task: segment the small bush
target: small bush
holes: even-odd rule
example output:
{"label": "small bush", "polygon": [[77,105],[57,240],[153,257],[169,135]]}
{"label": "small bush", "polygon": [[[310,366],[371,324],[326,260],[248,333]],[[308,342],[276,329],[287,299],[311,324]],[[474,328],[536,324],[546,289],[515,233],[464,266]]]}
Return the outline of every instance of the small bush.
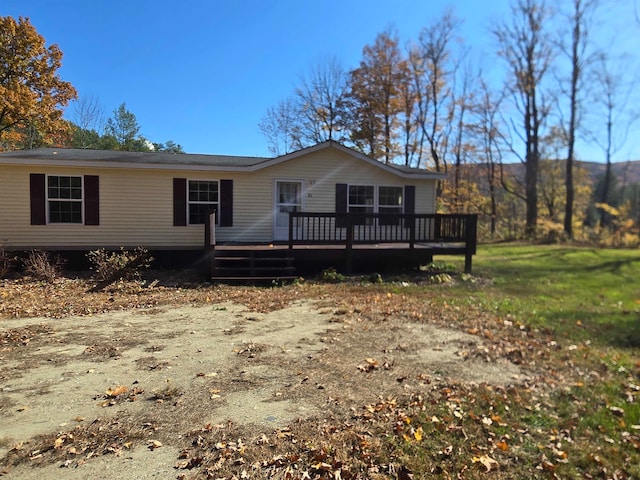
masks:
{"label": "small bush", "polygon": [[322,272],[321,280],[328,283],[342,283],[345,279],[344,275],[340,274],[334,267],[330,267]]}
{"label": "small bush", "polygon": [[372,283],[380,284],[384,283],[383,279],[380,273],[373,273],[369,275],[369,281]]}
{"label": "small bush", "polygon": [[53,256],[48,252],[37,250],[31,250],[28,255],[27,258],[23,260],[24,271],[37,280],[53,283],[61,274],[64,262],[60,256]]}
{"label": "small bush", "polygon": [[119,280],[136,280],[140,278],[142,270],[149,268],[153,260],[149,254],[148,250],[143,247],[137,247],[133,250],[129,251],[121,247],[119,251],[108,251],[102,249],[91,251],[86,255],[89,260],[95,273],[96,279],[101,282],[113,282]]}
{"label": "small bush", "polygon": [[421,270],[431,274],[446,273],[453,273],[458,271],[458,268],[455,264],[443,261],[435,261],[425,266],[421,267]]}
{"label": "small bush", "polygon": [[11,256],[4,246],[0,246],[0,278],[4,278],[13,268],[16,260],[16,256]]}

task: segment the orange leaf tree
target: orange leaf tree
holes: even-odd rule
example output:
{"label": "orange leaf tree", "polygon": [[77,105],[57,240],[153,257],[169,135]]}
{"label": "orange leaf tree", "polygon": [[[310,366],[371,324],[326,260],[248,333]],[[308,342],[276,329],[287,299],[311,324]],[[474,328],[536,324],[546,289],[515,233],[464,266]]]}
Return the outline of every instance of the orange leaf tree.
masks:
{"label": "orange leaf tree", "polygon": [[71,100],[77,97],[77,92],[69,82],[63,81],[57,73],[61,65],[62,53],[57,45],[45,46],[45,40],[36,30],[27,18],[19,17],[18,21],[11,17],[0,17],[0,146],[7,148],[24,147],[34,143],[34,137],[40,143],[49,144],[69,126],[62,119],[62,109]]}

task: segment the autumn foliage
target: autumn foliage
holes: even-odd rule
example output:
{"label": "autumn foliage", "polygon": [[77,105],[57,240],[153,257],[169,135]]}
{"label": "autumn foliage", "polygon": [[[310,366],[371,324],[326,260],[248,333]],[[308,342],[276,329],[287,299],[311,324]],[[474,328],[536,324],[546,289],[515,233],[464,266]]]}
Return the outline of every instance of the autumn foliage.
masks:
{"label": "autumn foliage", "polygon": [[7,149],[34,147],[44,143],[51,144],[64,135],[68,128],[68,124],[62,120],[63,108],[77,96],[75,88],[68,82],[61,79],[57,72],[62,64],[62,53],[57,45],[46,46],[45,39],[36,30],[28,18],[20,17],[17,21],[11,17],[0,17],[0,148]]}

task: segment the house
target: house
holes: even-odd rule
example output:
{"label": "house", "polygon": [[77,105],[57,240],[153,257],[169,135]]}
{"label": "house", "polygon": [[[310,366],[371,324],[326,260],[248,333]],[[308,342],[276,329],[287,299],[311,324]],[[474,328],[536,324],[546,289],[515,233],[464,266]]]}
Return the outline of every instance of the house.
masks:
{"label": "house", "polygon": [[[203,225],[208,224],[210,211],[214,211],[213,223],[215,243],[219,245],[244,244],[266,245],[293,244],[292,231],[297,236],[301,227],[290,228],[290,212],[322,212],[340,217],[333,219],[332,230],[342,232],[332,237],[333,244],[347,238],[346,215],[378,215],[376,229],[395,215],[398,226],[402,215],[436,214],[436,183],[443,175],[425,170],[383,164],[333,141],[329,141],[286,155],[273,158],[238,157],[212,155],[55,149],[51,148],[0,153],[0,245],[10,250],[88,251],[93,249],[143,246],[154,252],[201,252],[204,244]],[[359,223],[372,223],[371,218]]]}

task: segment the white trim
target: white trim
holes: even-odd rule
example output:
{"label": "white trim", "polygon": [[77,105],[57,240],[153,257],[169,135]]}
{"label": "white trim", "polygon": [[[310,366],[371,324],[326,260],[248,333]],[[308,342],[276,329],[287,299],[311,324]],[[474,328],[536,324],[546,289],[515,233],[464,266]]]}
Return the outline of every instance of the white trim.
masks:
{"label": "white trim", "polygon": [[[46,225],[69,225],[76,226],[85,224],[84,206],[85,202],[85,194],[84,175],[54,174],[45,174],[45,215]],[[57,177],[80,178],[81,184],[81,199],[49,199],[49,184],[48,179],[51,177]],[[50,222],[50,202],[56,202],[70,202],[79,203],[81,208],[81,218],[80,222]]]}
{"label": "white trim", "polygon": [[[214,203],[217,205],[216,212],[216,226],[219,226],[220,210],[220,179],[191,179],[187,178],[186,191],[186,226],[198,226],[200,227],[204,224],[200,223],[190,223],[190,204],[204,204],[208,205]],[[189,186],[191,181],[204,182],[213,182],[217,183],[217,188],[218,198],[217,202],[205,202],[197,201],[191,202],[189,198],[190,189]]]}

